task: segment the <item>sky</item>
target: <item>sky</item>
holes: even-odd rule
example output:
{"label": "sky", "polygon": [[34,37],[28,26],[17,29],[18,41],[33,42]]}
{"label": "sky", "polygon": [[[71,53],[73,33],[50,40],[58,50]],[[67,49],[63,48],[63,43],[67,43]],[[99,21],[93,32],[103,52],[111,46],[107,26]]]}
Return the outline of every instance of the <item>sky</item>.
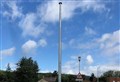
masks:
{"label": "sky", "polygon": [[[110,70],[120,70],[120,21],[119,4],[120,4],[119,0],[70,0],[68,1],[62,0],[62,56],[62,73],[69,74],[78,74],[78,65],[79,67],[78,60],[78,56],[81,56],[80,67],[80,71],[82,74],[89,75],[92,73],[99,76],[104,72]],[[59,16],[59,4],[58,4],[60,0],[25,0],[27,1],[21,0],[1,0],[0,3],[0,16],[1,20],[0,25],[0,59],[1,65],[0,63],[1,70],[5,70],[8,63],[10,63],[12,70],[16,70],[16,63],[23,57],[28,57],[26,58],[32,57],[33,60],[37,61],[37,62],[39,66],[40,72],[46,73],[47,72],[53,72],[53,71],[58,69],[58,50]]]}

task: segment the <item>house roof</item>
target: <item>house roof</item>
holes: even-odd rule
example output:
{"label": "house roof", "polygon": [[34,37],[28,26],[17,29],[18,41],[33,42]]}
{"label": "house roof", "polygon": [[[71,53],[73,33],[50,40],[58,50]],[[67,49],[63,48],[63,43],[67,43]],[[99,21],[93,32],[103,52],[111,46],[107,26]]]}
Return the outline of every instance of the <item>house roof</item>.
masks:
{"label": "house roof", "polygon": [[44,77],[44,78],[38,81],[39,82],[55,82],[56,81],[56,77]]}
{"label": "house roof", "polygon": [[49,82],[55,82],[56,81],[56,77],[45,77],[44,79]]}
{"label": "house roof", "polygon": [[49,82],[43,79],[42,79],[37,82]]}
{"label": "house roof", "polygon": [[107,77],[107,80],[110,82],[116,81],[114,82],[118,81],[119,82],[120,81],[120,77]]}

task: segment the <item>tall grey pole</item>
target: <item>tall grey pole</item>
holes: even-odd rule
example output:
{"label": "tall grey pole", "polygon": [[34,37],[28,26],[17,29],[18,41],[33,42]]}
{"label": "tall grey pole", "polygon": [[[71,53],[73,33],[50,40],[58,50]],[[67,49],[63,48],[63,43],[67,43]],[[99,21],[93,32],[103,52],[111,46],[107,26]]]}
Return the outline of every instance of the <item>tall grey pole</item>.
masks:
{"label": "tall grey pole", "polygon": [[97,68],[97,82],[99,82],[98,70],[99,66]]}
{"label": "tall grey pole", "polygon": [[[81,57],[79,56],[78,55],[79,67],[79,75],[80,73],[80,61]],[[79,82],[80,82],[80,81],[79,80]]]}
{"label": "tall grey pole", "polygon": [[59,45],[58,50],[59,48],[58,53],[58,82],[61,82],[61,65],[62,53],[62,48],[61,50],[62,46],[62,41],[61,43],[62,39],[62,34],[61,21],[61,8],[62,2],[59,2]]}
{"label": "tall grey pole", "polygon": [[[1,39],[0,46],[1,44],[0,49],[1,47],[0,56],[0,63],[1,61],[0,66],[0,70],[2,70],[2,17],[0,17],[0,24],[1,22],[0,28],[1,32],[0,30],[1,34],[1,36],[0,37]],[[2,0],[0,3],[1,5],[1,9],[0,7],[1,11],[0,13],[2,13]]]}
{"label": "tall grey pole", "polygon": [[81,57],[79,55],[78,59],[79,63],[79,74],[80,72],[80,61]]}

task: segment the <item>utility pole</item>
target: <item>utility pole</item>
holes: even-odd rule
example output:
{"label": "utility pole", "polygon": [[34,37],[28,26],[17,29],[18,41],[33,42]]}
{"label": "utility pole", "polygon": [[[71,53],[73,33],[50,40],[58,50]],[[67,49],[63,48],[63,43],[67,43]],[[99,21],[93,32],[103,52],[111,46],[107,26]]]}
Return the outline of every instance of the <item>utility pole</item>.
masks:
{"label": "utility pole", "polygon": [[[2,70],[2,55],[3,57],[2,52],[2,27],[3,29],[2,24],[2,17],[0,17],[0,24],[1,22],[0,29],[1,30],[0,33],[1,31],[0,36],[1,41],[0,44],[1,45],[0,48],[1,48],[0,55],[0,70]],[[1,12],[0,13],[2,13],[2,2],[0,3],[1,7],[0,10],[1,8]]]}
{"label": "utility pole", "polygon": [[97,82],[99,82],[99,78],[98,74],[99,66],[97,68]]}
{"label": "utility pole", "polygon": [[[79,75],[80,73],[80,61],[81,57],[79,56],[78,55],[79,67]],[[79,80],[79,82],[80,82],[80,81]]]}
{"label": "utility pole", "polygon": [[61,66],[62,52],[62,48],[61,50],[62,46],[62,41],[61,43],[62,39],[62,34],[61,21],[61,8],[62,2],[59,2],[59,39],[58,37],[59,41],[58,52],[58,82],[61,82]]}
{"label": "utility pole", "polygon": [[98,77],[98,66],[97,69],[97,82],[99,82]]}
{"label": "utility pole", "polygon": [[79,63],[79,74],[80,72],[80,63],[81,57],[79,55],[78,59]]}

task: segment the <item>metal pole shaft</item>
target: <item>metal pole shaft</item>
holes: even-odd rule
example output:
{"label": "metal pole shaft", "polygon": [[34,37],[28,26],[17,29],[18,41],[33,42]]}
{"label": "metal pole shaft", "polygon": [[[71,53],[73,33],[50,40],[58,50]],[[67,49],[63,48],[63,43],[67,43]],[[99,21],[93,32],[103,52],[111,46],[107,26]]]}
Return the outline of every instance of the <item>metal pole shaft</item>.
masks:
{"label": "metal pole shaft", "polygon": [[79,62],[79,74],[80,72],[80,60]]}
{"label": "metal pole shaft", "polygon": [[99,75],[98,77],[99,72],[98,74],[100,66],[98,66],[97,69],[97,82],[99,82]]}
{"label": "metal pole shaft", "polygon": [[[0,63],[1,61],[0,66],[0,70],[2,70],[2,17],[0,17],[0,21],[1,25],[0,24],[1,35],[0,33],[1,37],[1,38],[0,46],[1,44],[0,49],[1,47],[0,55]],[[1,14],[2,12],[2,1],[0,4],[1,4],[1,9],[0,7],[1,10]]]}
{"label": "metal pole shaft", "polygon": [[[79,74],[80,72],[80,60],[79,62]],[[79,80],[79,82],[80,82],[80,81]]]}
{"label": "metal pole shaft", "polygon": [[62,53],[62,48],[61,50],[62,46],[62,41],[61,43],[62,39],[62,34],[61,21],[61,6],[62,2],[59,2],[59,46],[58,50],[59,48],[58,53],[58,75],[59,73],[58,78],[58,82],[61,82],[61,65]]}
{"label": "metal pole shaft", "polygon": [[98,79],[98,66],[97,69],[97,82],[99,82]]}

